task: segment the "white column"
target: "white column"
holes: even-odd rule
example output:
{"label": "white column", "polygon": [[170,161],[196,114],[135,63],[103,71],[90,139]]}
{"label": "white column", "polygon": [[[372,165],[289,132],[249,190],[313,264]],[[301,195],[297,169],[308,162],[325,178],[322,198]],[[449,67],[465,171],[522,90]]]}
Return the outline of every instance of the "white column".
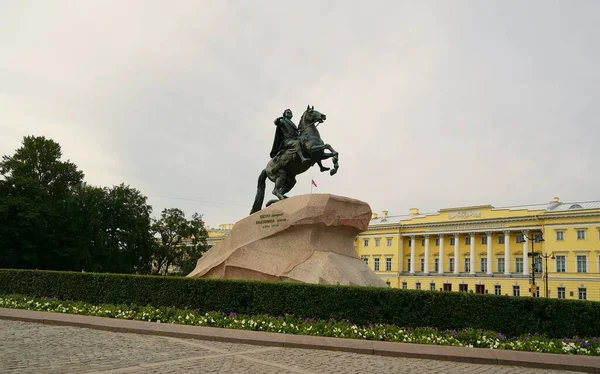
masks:
{"label": "white column", "polygon": [[429,234],[425,234],[424,236],[425,240],[425,249],[424,268],[424,272],[425,274],[429,274],[429,256],[430,252],[429,247],[430,242],[429,238]]}
{"label": "white column", "polygon": [[440,233],[439,238],[439,264],[438,273],[440,274],[444,274],[444,259],[445,261],[444,252],[444,235]]}
{"label": "white column", "polygon": [[492,253],[492,232],[487,232],[487,271],[487,275],[492,275],[492,268],[493,264]]}
{"label": "white column", "polygon": [[411,243],[411,259],[410,270],[410,274],[415,274],[415,250],[416,252],[415,245],[415,235],[410,235]]}
{"label": "white column", "polygon": [[504,263],[505,268],[504,272],[505,276],[510,274],[511,261],[510,256],[510,230],[505,230],[504,234],[505,256],[504,257],[505,265]]}
{"label": "white column", "polygon": [[460,259],[459,252],[459,244],[460,234],[456,233],[454,235],[455,240],[454,245],[454,274],[459,274]]}
{"label": "white column", "polygon": [[399,258],[398,269],[398,273],[401,273],[403,270],[403,258],[404,260],[403,251],[403,236],[401,235],[399,235]]}
{"label": "white column", "polygon": [[475,233],[470,233],[470,274],[474,275],[475,273]]}
{"label": "white column", "polygon": [[524,237],[523,248],[523,275],[529,275],[529,259],[528,255],[529,249],[528,250],[529,244],[529,242],[527,238],[528,232],[528,230],[523,230],[522,232]]}

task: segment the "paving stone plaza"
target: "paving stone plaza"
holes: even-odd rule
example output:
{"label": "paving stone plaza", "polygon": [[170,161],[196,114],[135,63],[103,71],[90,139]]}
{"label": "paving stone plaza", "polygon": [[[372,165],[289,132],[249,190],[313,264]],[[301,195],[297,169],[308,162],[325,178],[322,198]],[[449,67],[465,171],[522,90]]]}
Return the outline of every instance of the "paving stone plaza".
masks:
{"label": "paving stone plaza", "polygon": [[430,360],[386,357],[329,351],[259,346],[157,336],[102,331],[76,327],[56,326],[34,323],[0,320],[0,373],[12,374],[31,373],[182,373],[293,373],[445,373],[534,373],[560,373],[555,371],[498,365],[482,365]]}

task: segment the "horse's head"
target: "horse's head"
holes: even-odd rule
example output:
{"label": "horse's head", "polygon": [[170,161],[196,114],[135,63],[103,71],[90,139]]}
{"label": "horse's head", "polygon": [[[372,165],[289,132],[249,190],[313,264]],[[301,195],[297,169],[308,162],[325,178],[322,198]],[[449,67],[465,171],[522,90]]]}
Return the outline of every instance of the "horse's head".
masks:
{"label": "horse's head", "polygon": [[312,107],[309,105],[303,115],[299,124],[299,129],[302,130],[302,128],[314,125],[318,123],[323,123],[326,119],[326,115],[314,109],[314,106]]}

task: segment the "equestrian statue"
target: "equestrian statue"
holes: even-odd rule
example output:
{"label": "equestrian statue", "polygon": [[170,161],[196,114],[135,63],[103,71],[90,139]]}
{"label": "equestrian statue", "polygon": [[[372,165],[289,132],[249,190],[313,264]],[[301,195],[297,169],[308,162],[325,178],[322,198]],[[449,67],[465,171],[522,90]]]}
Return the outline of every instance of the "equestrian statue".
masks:
{"label": "equestrian statue", "polygon": [[[271,159],[267,164],[266,168],[262,170],[258,179],[257,192],[250,215],[262,209],[265,193],[267,177],[276,184],[272,192],[277,198],[267,202],[266,206],[283,199],[287,198],[286,194],[296,185],[296,176],[305,172],[317,162],[321,172],[330,171],[330,175],[335,175],[339,167],[338,162],[338,153],[329,144],[325,144],[321,138],[317,127],[326,120],[326,115],[319,112],[309,105],[303,114],[297,127],[292,121],[293,114],[289,108],[285,110],[282,117],[278,117],[274,122],[276,129],[273,145],[270,155]],[[323,166],[322,161],[332,157],[333,169],[328,168]],[[326,149],[330,153],[325,153]]]}

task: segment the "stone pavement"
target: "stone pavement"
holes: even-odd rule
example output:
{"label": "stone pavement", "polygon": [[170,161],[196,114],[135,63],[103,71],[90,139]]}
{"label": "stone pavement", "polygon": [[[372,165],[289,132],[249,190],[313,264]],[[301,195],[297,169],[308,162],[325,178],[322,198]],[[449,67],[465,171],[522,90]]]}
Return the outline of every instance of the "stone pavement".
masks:
{"label": "stone pavement", "polygon": [[389,357],[325,350],[272,347],[235,343],[105,331],[78,327],[62,326],[0,319],[0,373],[12,374],[31,373],[219,373],[341,373],[486,373],[559,373],[560,371],[501,365],[489,365],[399,357]]}

